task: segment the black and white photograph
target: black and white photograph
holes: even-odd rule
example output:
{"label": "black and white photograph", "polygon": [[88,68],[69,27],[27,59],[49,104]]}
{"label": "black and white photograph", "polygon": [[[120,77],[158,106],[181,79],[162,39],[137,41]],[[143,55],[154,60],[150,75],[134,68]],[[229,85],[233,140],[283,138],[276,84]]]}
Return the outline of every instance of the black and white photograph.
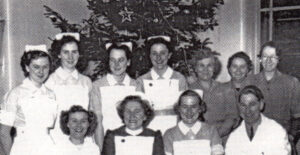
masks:
{"label": "black and white photograph", "polygon": [[0,155],[300,155],[300,0],[0,0]]}

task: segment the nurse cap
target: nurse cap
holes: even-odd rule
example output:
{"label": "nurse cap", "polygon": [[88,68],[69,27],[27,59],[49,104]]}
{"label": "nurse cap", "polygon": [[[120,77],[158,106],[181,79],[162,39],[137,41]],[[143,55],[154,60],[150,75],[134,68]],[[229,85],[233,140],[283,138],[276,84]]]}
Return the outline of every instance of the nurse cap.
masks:
{"label": "nurse cap", "polygon": [[[133,46],[132,42],[117,42],[119,43],[115,43],[120,46],[120,45],[124,45],[128,47],[131,52],[132,52],[132,48]],[[109,42],[110,43],[106,43],[105,46],[106,50],[110,48],[111,47],[113,43]]]}
{"label": "nurse cap", "polygon": [[40,44],[42,45],[25,45],[25,53],[32,51],[41,51],[46,53],[49,54],[47,48],[45,44]]}
{"label": "nurse cap", "polygon": [[64,36],[69,36],[74,38],[75,40],[80,41],[80,34],[76,32],[62,32],[64,33],[60,33],[55,36],[56,41],[57,40],[61,40]]}
{"label": "nurse cap", "polygon": [[147,41],[149,41],[153,39],[157,39],[160,38],[166,41],[167,42],[171,42],[171,40],[170,36],[163,35],[160,35],[156,36],[152,36],[147,38]]}

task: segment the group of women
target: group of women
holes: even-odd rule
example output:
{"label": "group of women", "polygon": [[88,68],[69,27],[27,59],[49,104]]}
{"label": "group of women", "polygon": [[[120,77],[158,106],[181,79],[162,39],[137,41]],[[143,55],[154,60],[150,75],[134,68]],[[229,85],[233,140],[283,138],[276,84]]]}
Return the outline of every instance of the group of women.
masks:
{"label": "group of women", "polygon": [[[239,117],[236,98],[240,89],[246,84],[245,80],[252,67],[250,59],[245,53],[240,52],[231,57],[227,66],[232,79],[229,83],[222,84],[213,80],[215,76],[217,59],[213,52],[196,52],[194,68],[197,75],[197,80],[188,84],[184,76],[167,65],[172,53],[171,38],[167,36],[156,36],[147,38],[147,50],[152,63],[152,67],[149,72],[136,79],[132,79],[126,72],[127,68],[130,64],[132,46],[131,42],[112,43],[106,45],[109,58],[109,73],[92,83],[88,77],[78,72],[76,68],[81,55],[80,38],[79,33],[61,33],[56,35],[51,47],[57,58],[51,58],[45,46],[26,46],[25,51],[21,59],[21,64],[25,77],[22,84],[11,90],[5,97],[5,102],[1,104],[0,119],[0,150],[7,155],[27,155],[62,154],[66,155],[85,154],[119,155],[136,154],[162,155],[195,154],[199,153],[220,155],[224,153],[224,145],[229,134],[238,125]],[[50,76],[49,74],[52,59],[59,59],[60,65]],[[16,128],[16,135],[11,135],[12,126]]]}

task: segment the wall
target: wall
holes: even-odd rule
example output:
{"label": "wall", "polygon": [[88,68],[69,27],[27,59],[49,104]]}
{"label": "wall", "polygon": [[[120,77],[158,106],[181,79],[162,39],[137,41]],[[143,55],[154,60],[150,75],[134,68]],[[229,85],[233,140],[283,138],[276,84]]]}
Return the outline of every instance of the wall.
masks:
{"label": "wall", "polygon": [[[87,2],[84,0],[27,0],[0,0],[0,2],[4,4],[3,12],[1,11],[6,21],[3,44],[4,45],[2,49],[5,55],[5,74],[7,75],[5,79],[9,88],[13,87],[20,83],[24,77],[19,64],[20,57],[21,57],[25,44],[39,44],[46,43],[49,47],[51,40],[47,37],[52,37],[59,32],[59,29],[54,28],[49,19],[45,19],[43,5],[46,5],[50,7],[61,14],[72,23],[79,23],[83,19],[88,18],[90,12],[87,8]],[[212,32],[207,32],[205,36],[210,37],[213,42],[212,49],[221,53],[220,59],[223,64],[222,72],[218,79],[218,80],[223,81],[229,80],[226,67],[228,57],[234,53],[241,50],[246,51],[253,58],[257,46],[255,41],[257,29],[255,25],[257,18],[255,9],[259,0],[224,0],[225,4],[219,9],[219,26]]]}
{"label": "wall", "polygon": [[247,53],[256,64],[256,59],[254,59],[256,54],[258,45],[257,42],[257,34],[259,34],[257,27],[256,21],[258,20],[257,13],[258,4],[259,0],[224,0],[225,4],[220,8],[218,17],[219,25],[213,32],[209,32],[211,39],[214,44],[211,47],[222,55],[218,58],[222,61],[222,70],[220,75],[217,80],[222,81],[226,81],[230,80],[230,76],[228,75],[227,68],[227,61],[230,56],[239,51],[243,51]]}

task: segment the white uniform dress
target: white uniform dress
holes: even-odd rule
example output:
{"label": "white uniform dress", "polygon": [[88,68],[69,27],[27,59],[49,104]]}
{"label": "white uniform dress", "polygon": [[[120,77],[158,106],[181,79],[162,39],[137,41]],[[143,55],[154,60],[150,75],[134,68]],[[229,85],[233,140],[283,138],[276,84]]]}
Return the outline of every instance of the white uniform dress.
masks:
{"label": "white uniform dress", "polygon": [[261,122],[258,127],[251,142],[248,136],[244,120],[238,128],[231,133],[229,137],[226,145],[225,154],[228,155],[289,155],[291,150],[290,143],[289,144],[287,133],[283,127],[273,120],[268,118],[261,114]]}
{"label": "white uniform dress", "polygon": [[58,105],[58,118],[55,124],[55,128],[54,129],[51,133],[56,143],[60,141],[60,139],[67,136],[62,133],[59,122],[60,122],[60,117],[61,111],[65,111],[70,109],[73,105],[81,105],[83,108],[88,109],[89,103],[89,93],[91,89],[92,85],[91,81],[88,77],[81,74],[76,70],[75,70],[71,73],[69,73],[64,70],[60,67],[51,75],[47,81],[45,85],[49,88],[54,91]]}
{"label": "white uniform dress", "polygon": [[4,104],[0,106],[2,106],[0,113],[0,123],[9,126],[15,127],[17,131],[17,134],[13,142],[13,143],[10,155],[50,155],[54,147],[54,143],[48,132],[49,127],[53,127],[57,112],[57,105],[54,93],[43,85],[39,89],[34,85],[32,81],[26,78],[21,85],[13,89],[6,95]]}
{"label": "white uniform dress", "polygon": [[80,145],[74,145],[69,139],[69,137],[67,137],[63,139],[60,144],[57,145],[57,147],[55,155],[100,155],[100,151],[98,146],[94,143],[91,141],[85,139],[84,143]]}

